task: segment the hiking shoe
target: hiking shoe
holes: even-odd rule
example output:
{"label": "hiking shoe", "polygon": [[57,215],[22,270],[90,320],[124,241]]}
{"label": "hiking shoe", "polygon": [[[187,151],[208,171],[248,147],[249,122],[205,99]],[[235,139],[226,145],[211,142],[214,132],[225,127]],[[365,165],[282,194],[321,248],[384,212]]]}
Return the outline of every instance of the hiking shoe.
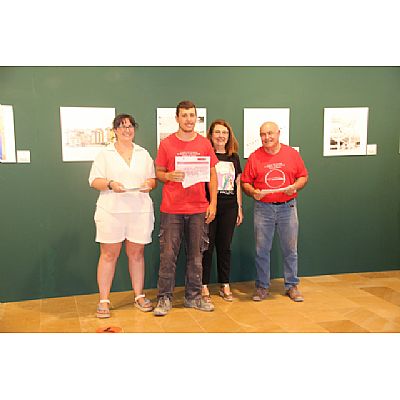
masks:
{"label": "hiking shoe", "polygon": [[286,291],[286,295],[290,297],[290,299],[296,302],[303,302],[304,300],[303,296],[301,294],[296,285],[295,285],[291,287]]}
{"label": "hiking shoe", "polygon": [[214,310],[214,305],[210,302],[204,301],[203,297],[198,297],[200,298],[190,299],[190,300],[185,298],[184,301],[184,307],[190,308],[194,308],[202,311],[206,311],[209,312]]}
{"label": "hiking shoe", "polygon": [[157,316],[165,316],[169,311],[172,307],[172,304],[170,298],[167,296],[163,296],[159,298],[158,301],[157,305],[153,311],[154,315]]}
{"label": "hiking shoe", "polygon": [[255,301],[261,301],[265,299],[266,299],[269,294],[268,288],[258,287],[255,291],[252,298],[254,302]]}

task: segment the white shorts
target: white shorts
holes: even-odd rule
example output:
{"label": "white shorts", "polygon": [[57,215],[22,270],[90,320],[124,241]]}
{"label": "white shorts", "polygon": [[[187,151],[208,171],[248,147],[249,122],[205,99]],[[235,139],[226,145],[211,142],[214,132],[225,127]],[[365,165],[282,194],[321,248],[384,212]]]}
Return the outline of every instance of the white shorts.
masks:
{"label": "white shorts", "polygon": [[97,207],[94,217],[96,228],[96,242],[105,243],[118,243],[122,242],[126,239],[133,243],[142,244],[152,243],[152,232],[154,228],[154,212],[144,213],[110,213],[101,208]]}

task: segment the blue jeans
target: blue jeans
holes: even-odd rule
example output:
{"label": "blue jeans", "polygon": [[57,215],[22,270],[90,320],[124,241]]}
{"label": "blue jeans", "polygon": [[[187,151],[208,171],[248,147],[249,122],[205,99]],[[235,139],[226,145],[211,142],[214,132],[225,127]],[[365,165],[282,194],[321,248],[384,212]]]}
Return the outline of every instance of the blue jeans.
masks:
{"label": "blue jeans", "polygon": [[171,214],[160,212],[160,231],[159,235],[160,245],[160,265],[158,281],[158,297],[165,296],[172,298],[175,285],[176,265],[178,255],[183,237],[185,238],[186,262],[185,289],[185,298],[189,300],[197,298],[201,296],[202,275],[202,262],[203,252],[208,248],[208,226],[205,222],[205,213],[193,214]]}
{"label": "blue jeans", "polygon": [[277,227],[283,258],[284,282],[286,290],[300,282],[297,276],[298,266],[297,241],[298,235],[298,222],[296,200],[294,199],[286,203],[277,205],[255,201],[254,210],[254,227],[256,246],[256,279],[255,283],[256,287],[268,288],[270,284],[270,256],[275,230]]}

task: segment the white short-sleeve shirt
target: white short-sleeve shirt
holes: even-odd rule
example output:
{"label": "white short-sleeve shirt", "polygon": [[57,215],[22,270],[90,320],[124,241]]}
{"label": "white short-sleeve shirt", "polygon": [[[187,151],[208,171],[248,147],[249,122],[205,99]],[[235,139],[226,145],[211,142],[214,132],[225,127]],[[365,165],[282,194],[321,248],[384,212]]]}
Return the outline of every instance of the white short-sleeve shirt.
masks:
{"label": "white short-sleeve shirt", "polygon": [[[114,144],[111,144],[97,155],[92,165],[89,177],[89,185],[97,178],[104,178],[108,180],[113,180],[122,183],[126,188],[139,187],[143,184],[146,179],[155,178],[154,164],[152,159],[147,150],[137,144],[134,144],[130,166],[128,165],[115,148]],[[153,203],[151,198],[148,193],[144,193],[137,191],[133,192],[117,193],[108,189],[100,192],[97,202],[97,206],[102,208],[111,213],[142,212],[153,212]]]}

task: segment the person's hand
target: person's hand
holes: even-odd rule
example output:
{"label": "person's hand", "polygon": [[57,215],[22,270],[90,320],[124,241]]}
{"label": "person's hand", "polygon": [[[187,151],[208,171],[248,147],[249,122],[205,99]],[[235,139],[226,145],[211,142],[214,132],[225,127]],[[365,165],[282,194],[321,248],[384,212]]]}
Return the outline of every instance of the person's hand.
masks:
{"label": "person's hand", "polygon": [[216,212],[216,206],[210,204],[206,211],[205,220],[206,224],[208,224],[212,222],[215,218]]}
{"label": "person's hand", "polygon": [[243,221],[243,211],[241,206],[239,206],[238,211],[237,219],[236,222],[236,226],[239,226]]}
{"label": "person's hand", "polygon": [[140,192],[145,193],[149,193],[152,189],[152,183],[151,179],[148,179],[141,185]]}
{"label": "person's hand", "polygon": [[253,193],[253,198],[258,201],[263,197],[264,197],[259,189],[255,189]]}
{"label": "person's hand", "polygon": [[174,171],[167,172],[165,173],[165,177],[168,181],[177,182],[181,182],[183,181],[185,176],[185,172],[176,170]]}
{"label": "person's hand", "polygon": [[294,184],[291,184],[293,185],[288,186],[287,190],[284,191],[286,192],[284,192],[286,195],[290,196],[297,192],[296,188]]}
{"label": "person's hand", "polygon": [[118,193],[122,193],[126,192],[124,185],[121,183],[116,181],[112,181],[110,185],[111,188],[114,192]]}

